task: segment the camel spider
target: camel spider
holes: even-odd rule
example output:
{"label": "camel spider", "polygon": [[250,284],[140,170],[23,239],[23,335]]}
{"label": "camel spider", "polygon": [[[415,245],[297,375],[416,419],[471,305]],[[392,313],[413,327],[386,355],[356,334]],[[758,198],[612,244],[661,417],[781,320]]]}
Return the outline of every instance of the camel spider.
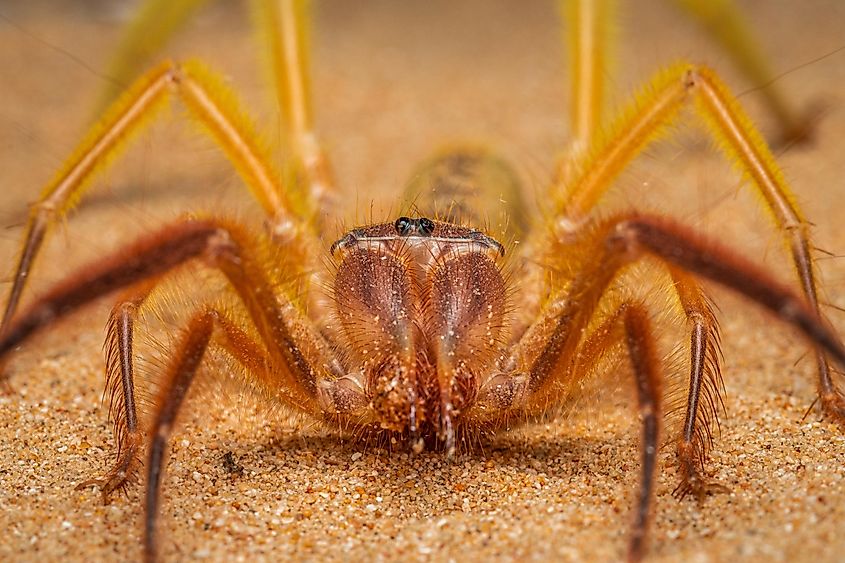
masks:
{"label": "camel spider", "polygon": [[[677,495],[709,489],[702,473],[716,410],[700,402],[719,401],[718,328],[698,276],[718,282],[750,298],[797,327],[841,364],[845,359],[841,344],[818,316],[807,228],[769,151],[732,96],[711,69],[683,64],[664,71],[649,84],[653,91],[624,112],[606,136],[591,132],[558,172],[549,222],[526,218],[524,238],[521,253],[532,252],[543,269],[516,262],[525,272],[523,285],[511,290],[499,256],[517,251],[469,222],[485,215],[471,206],[449,205],[455,185],[417,199],[417,207],[428,211],[354,229],[337,239],[331,249],[336,270],[322,271],[319,259],[327,251],[313,231],[319,227],[316,211],[333,192],[333,179],[311,128],[308,106],[286,101],[299,181],[307,198],[292,197],[254,140],[256,136],[219,81],[198,63],[165,64],[145,74],[111,109],[35,206],[5,315],[0,354],[5,355],[34,332],[91,300],[120,289],[126,290],[109,319],[107,389],[112,392],[119,454],[113,470],[99,483],[105,496],[122,485],[138,466],[145,437],[149,437],[145,554],[155,557],[155,518],[165,443],[181,402],[209,342],[225,350],[282,404],[364,437],[452,453],[456,447],[518,423],[540,419],[553,412],[597,360],[625,345],[632,365],[643,424],[642,478],[629,553],[631,560],[641,558],[653,486],[662,402],[660,370],[645,305],[607,292],[628,264],[647,256],[667,266],[690,324],[691,347],[689,404],[677,449],[682,478]],[[86,183],[119,148],[121,143],[173,91],[220,142],[267,214],[267,232],[255,232],[230,220],[213,217],[180,220],[83,269],[16,314],[17,303],[47,227],[82,195]],[[666,218],[632,212],[608,217],[595,216],[594,208],[615,177],[689,100],[694,100],[728,155],[740,163],[765,199],[789,243],[807,302],[731,251]],[[133,317],[156,281],[191,260],[222,271],[241,301],[250,323],[244,326],[210,304],[199,308],[170,359],[149,430],[140,426],[133,397]],[[483,174],[499,162],[482,151],[439,158],[424,169],[436,175],[436,166],[481,168]],[[842,419],[842,400],[830,377],[824,355],[818,352],[820,399],[825,411]],[[338,311],[326,322],[327,307],[317,296],[316,283],[330,283]],[[315,271],[325,278],[292,288],[275,289],[288,277]],[[303,62],[281,72],[288,86],[306,73]],[[507,183],[482,187],[481,201],[502,194]],[[291,12],[282,21],[302,33],[302,14]]]}

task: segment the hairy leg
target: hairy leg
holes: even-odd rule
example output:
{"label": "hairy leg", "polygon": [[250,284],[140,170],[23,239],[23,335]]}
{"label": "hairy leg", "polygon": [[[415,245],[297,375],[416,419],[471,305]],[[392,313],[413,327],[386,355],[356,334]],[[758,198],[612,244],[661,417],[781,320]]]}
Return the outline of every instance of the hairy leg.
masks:
{"label": "hairy leg", "polygon": [[811,343],[830,354],[840,365],[845,366],[845,350],[839,338],[815,310],[789,288],[776,280],[764,270],[720,244],[700,236],[676,222],[655,216],[628,214],[608,219],[584,230],[581,244],[586,245],[585,258],[576,276],[560,295],[554,296],[499,367],[502,373],[490,375],[489,380],[499,386],[503,384],[520,387],[510,390],[511,398],[520,397],[535,403],[535,407],[542,410],[551,402],[557,402],[570,383],[566,379],[570,374],[578,340],[571,335],[583,333],[588,326],[606,289],[626,266],[649,255],[680,269],[723,285],[765,308],[777,318],[801,331]]}
{"label": "hairy leg", "polygon": [[[492,421],[535,417],[566,399],[581,374],[577,371],[582,337],[598,310],[599,304],[607,289],[625,267],[647,256],[652,256],[682,271],[711,280],[729,288],[767,309],[778,318],[800,330],[811,342],[831,355],[839,365],[845,366],[845,348],[838,337],[804,300],[758,267],[719,244],[699,236],[681,225],[659,217],[629,214],[606,220],[584,232],[585,238],[581,243],[591,245],[580,270],[562,295],[553,297],[540,316],[513,349],[510,357],[499,366],[502,371],[490,375],[482,384],[477,401],[468,411],[467,416],[483,421],[492,415],[497,418]],[[641,555],[645,526],[645,517],[642,512],[643,501],[641,496],[630,551],[632,559]],[[631,345],[631,330],[640,333],[646,329],[630,326],[626,319],[627,341]]]}
{"label": "hairy leg", "polygon": [[727,492],[726,488],[705,478],[704,474],[705,464],[713,444],[713,427],[719,425],[719,414],[724,411],[721,342],[719,326],[709,297],[694,276],[678,268],[669,267],[671,276],[689,328],[689,381],[681,434],[677,442],[677,457],[682,479],[674,491],[676,498],[682,498],[691,492],[700,499],[708,492]]}
{"label": "hairy leg", "polygon": [[[597,136],[584,156],[569,168],[553,190],[558,199],[552,222],[553,239],[557,242],[577,240],[580,229],[589,221],[590,215],[623,169],[653,141],[665,135],[683,107],[692,103],[722,152],[749,181],[750,185],[757,191],[791,255],[796,274],[807,302],[818,312],[819,305],[810,238],[810,224],[801,211],[791,190],[770,149],[739,103],[713,70],[703,66],[678,64],[658,74],[635,97],[636,101],[618,115],[605,135]],[[817,350],[818,394],[825,411],[845,424],[845,403],[833,382],[825,354]]]}
{"label": "hairy leg", "polygon": [[0,336],[0,366],[9,352],[43,327],[86,304],[115,290],[153,279],[190,260],[199,258],[223,273],[241,300],[275,364],[283,368],[279,373],[285,382],[283,391],[289,393],[292,404],[307,405],[309,412],[319,412],[317,398],[317,379],[333,381],[345,374],[325,341],[308,320],[292,303],[276,293],[262,262],[253,252],[260,245],[245,231],[233,223],[209,219],[177,222],[87,266],[57,285],[29,306]]}
{"label": "hairy leg", "polygon": [[104,345],[106,360],[106,381],[103,397],[109,396],[109,417],[112,421],[116,447],[116,461],[103,478],[90,479],[76,485],[77,490],[96,485],[101,491],[104,504],[108,503],[111,495],[114,491],[123,488],[134,479],[140,466],[139,452],[142,446],[143,432],[139,426],[138,407],[136,399],[136,393],[134,361],[134,327],[138,310],[150,292],[150,283],[143,287],[130,289],[113,307],[108,319],[106,341]]}
{"label": "hairy leg", "polygon": [[638,561],[642,559],[645,549],[656,475],[657,458],[660,442],[660,420],[662,416],[662,372],[647,308],[641,303],[634,301],[625,301],[589,335],[580,344],[578,355],[579,362],[576,366],[576,378],[588,375],[588,365],[604,353],[608,353],[621,342],[624,342],[633,372],[638,408],[642,425],[640,448],[641,452],[641,477],[628,551],[628,561]]}
{"label": "hairy leg", "polygon": [[[85,481],[76,486],[77,490],[96,485],[101,491],[104,503],[108,503],[111,494],[116,490],[124,488],[134,479],[141,464],[140,458],[145,434],[139,420],[139,407],[136,398],[136,388],[134,359],[135,327],[139,310],[154,286],[155,281],[130,290],[113,308],[107,325],[106,352],[106,381],[104,397],[109,396],[109,415],[113,422],[116,445],[116,461],[104,477]],[[219,337],[214,342],[246,369],[249,378],[245,381],[273,400],[300,412],[310,412],[308,404],[292,403],[297,399],[285,391],[286,382],[277,375],[283,371],[275,367],[266,350],[225,315],[216,310],[212,310]]]}
{"label": "hairy leg", "polygon": [[156,525],[167,442],[177,415],[211,339],[216,314],[211,310],[202,310],[191,319],[164,375],[156,409],[150,431],[151,441],[147,467],[147,485],[145,506],[144,547],[144,560],[154,562],[157,556]]}
{"label": "hairy leg", "polygon": [[633,528],[628,550],[628,561],[640,561],[644,553],[653,494],[659,445],[659,429],[661,414],[661,378],[654,340],[647,312],[642,305],[631,303],[622,306],[622,313],[626,342],[635,378],[638,408],[642,421],[641,454],[641,475],[639,495],[635,510]]}
{"label": "hairy leg", "polygon": [[295,200],[282,184],[281,175],[272,164],[273,160],[262,146],[254,125],[239,106],[235,97],[222,80],[196,61],[177,65],[167,61],[146,73],[118,99],[92,128],[44,189],[39,199],[32,207],[0,328],[0,334],[11,323],[34,263],[51,227],[64,215],[75,207],[85,194],[95,176],[109,165],[128,144],[128,140],[139,133],[165,106],[172,91],[176,92],[183,103],[224,152],[268,217],[267,227],[273,237],[301,256],[303,263],[308,263],[317,245],[317,237],[306,222],[307,203]]}

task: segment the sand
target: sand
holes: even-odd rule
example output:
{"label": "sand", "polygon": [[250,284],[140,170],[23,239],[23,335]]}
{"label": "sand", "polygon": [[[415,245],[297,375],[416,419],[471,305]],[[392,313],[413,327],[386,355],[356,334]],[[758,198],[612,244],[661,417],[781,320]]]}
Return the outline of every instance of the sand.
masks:
{"label": "sand", "polygon": [[[573,416],[510,435],[451,461],[432,453],[413,455],[362,448],[309,425],[291,427],[230,400],[195,398],[174,436],[161,516],[163,559],[259,560],[618,560],[624,552],[637,476],[637,430],[633,408],[589,406]],[[520,168],[530,199],[540,195],[555,155],[568,139],[566,78],[553,9],[545,3],[415,4],[325,2],[315,18],[315,84],[318,121],[344,190],[338,225],[330,224],[324,237],[328,244],[347,225],[369,214],[388,218],[398,207],[397,194],[414,163],[449,138],[481,139],[499,147]],[[652,560],[733,561],[833,561],[845,559],[845,432],[814,412],[801,419],[814,397],[813,370],[803,341],[745,302],[717,291],[723,323],[728,412],[708,469],[731,493],[677,503],[669,494],[677,482],[671,449],[663,451],[650,552]],[[96,490],[74,491],[74,485],[107,469],[113,440],[101,400],[103,328],[108,299],[33,339],[8,364],[15,393],[0,400],[0,560],[131,560],[140,557],[141,486],[104,507]],[[26,209],[81,134],[103,83],[107,58],[118,37],[119,11],[94,2],[4,5],[0,22],[0,216],[0,264],[10,264]],[[36,291],[93,257],[187,209],[255,210],[233,174],[209,142],[181,124],[179,108],[170,119],[153,127],[97,186],[80,211],[53,237],[32,279]],[[815,227],[816,246],[840,255],[845,247],[841,218],[845,189],[841,140],[845,132],[845,55],[841,52],[845,13],[838,1],[747,5],[784,90],[797,106],[824,108],[813,145],[778,149],[779,159]],[[677,140],[654,147],[624,175],[615,199],[683,217],[764,262],[786,280],[791,271],[762,212],[697,128],[682,128]],[[658,66],[680,56],[712,63],[740,93],[751,87],[731,69],[726,57],[664,2],[623,6],[613,83],[619,100]],[[198,55],[225,74],[258,114],[271,115],[245,14],[237,7],[210,6],[171,48],[175,56]],[[845,260],[828,258],[818,263],[826,301],[845,307]],[[768,136],[775,129],[753,92],[741,97]],[[843,314],[830,310],[833,323],[844,330]]]}

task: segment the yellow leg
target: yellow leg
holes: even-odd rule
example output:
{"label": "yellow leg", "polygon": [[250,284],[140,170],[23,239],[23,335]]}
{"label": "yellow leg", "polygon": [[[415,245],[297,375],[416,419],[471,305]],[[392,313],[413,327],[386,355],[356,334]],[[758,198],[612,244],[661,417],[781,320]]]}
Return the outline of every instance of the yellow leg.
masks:
{"label": "yellow leg", "polygon": [[780,130],[780,140],[786,142],[807,140],[811,133],[809,121],[790,105],[780,89],[774,86],[775,75],[754,36],[750,27],[732,0],[671,0],[700,24],[729,54],[734,63],[749,80],[754,87],[760,88],[761,96],[778,123]]}
{"label": "yellow leg", "polygon": [[170,94],[173,90],[222,149],[268,216],[271,233],[276,239],[295,242],[294,247],[307,254],[304,248],[316,244],[316,236],[304,230],[303,211],[308,203],[291,200],[283,189],[278,171],[274,169],[252,123],[240,109],[233,93],[227,89],[219,79],[197,62],[190,62],[180,65],[167,62],[144,74],[106,113],[93,127],[42,192],[38,202],[32,207],[24,241],[4,314],[0,332],[6,327],[14,314],[35,259],[51,225],[60,217],[75,207],[98,172],[107,167],[128,143],[167,103]]}
{"label": "yellow leg", "polygon": [[577,154],[589,145],[591,140],[603,121],[605,86],[605,77],[610,56],[612,23],[614,18],[615,4],[614,0],[560,0],[559,7],[563,24],[569,28],[567,33],[563,33],[568,39],[566,43],[571,84],[570,120],[573,130],[573,153]]}
{"label": "yellow leg", "polygon": [[317,139],[314,126],[310,79],[308,21],[309,4],[308,0],[256,0],[259,23],[269,48],[271,70],[285,133],[285,147],[292,155],[296,173],[304,183],[317,210],[331,198],[335,189],[329,162]]}
{"label": "yellow leg", "polygon": [[[593,136],[604,123],[603,116],[608,67],[613,58],[612,52],[616,6],[615,0],[558,0],[562,22],[566,28],[566,49],[570,71],[570,120],[573,130],[573,146],[571,152],[576,155],[590,144]],[[759,87],[764,101],[777,121],[780,129],[780,140],[787,142],[807,140],[811,132],[811,124],[790,105],[780,90],[772,85],[775,76],[751,29],[732,0],[671,0],[690,17],[698,22],[729,55],[739,69],[749,80],[754,87]]]}
{"label": "yellow leg", "polygon": [[[275,90],[284,132],[284,144],[297,186],[303,186],[314,204],[310,212],[315,213],[322,208],[322,204],[331,200],[336,187],[328,159],[317,138],[314,128],[309,71],[308,0],[254,0],[257,22],[268,47],[270,72]],[[122,88],[139,74],[139,70],[148,59],[161,50],[169,38],[178,31],[207,0],[146,0],[129,26],[110,68],[109,76],[114,77],[113,84],[104,94],[104,106],[115,98]]]}
{"label": "yellow leg", "polygon": [[[735,98],[710,68],[688,64],[678,64],[660,73],[637,95],[634,103],[622,113],[605,135],[595,139],[586,156],[576,163],[555,189],[558,199],[553,228],[559,240],[565,240],[585,222],[593,209],[621,171],[651,142],[663,134],[687,103],[694,102],[697,114],[705,123],[724,155],[741,171],[762,198],[766,208],[789,248],[802,289],[809,303],[818,311],[818,300],[809,240],[809,227],[767,145]],[[827,411],[845,421],[845,402],[831,381],[829,366],[823,354],[817,353],[820,397]]]}

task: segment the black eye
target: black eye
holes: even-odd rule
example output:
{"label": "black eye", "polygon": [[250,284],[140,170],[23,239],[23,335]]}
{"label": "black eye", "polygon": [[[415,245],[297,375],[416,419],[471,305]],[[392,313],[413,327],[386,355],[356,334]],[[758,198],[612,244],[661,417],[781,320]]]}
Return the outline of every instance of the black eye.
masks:
{"label": "black eye", "polygon": [[412,220],[405,216],[399,218],[395,221],[394,225],[396,232],[400,235],[407,235],[412,225]]}
{"label": "black eye", "polygon": [[435,225],[433,221],[427,218],[420,218],[418,222],[419,227],[421,234],[426,235],[431,235],[435,228]]}

